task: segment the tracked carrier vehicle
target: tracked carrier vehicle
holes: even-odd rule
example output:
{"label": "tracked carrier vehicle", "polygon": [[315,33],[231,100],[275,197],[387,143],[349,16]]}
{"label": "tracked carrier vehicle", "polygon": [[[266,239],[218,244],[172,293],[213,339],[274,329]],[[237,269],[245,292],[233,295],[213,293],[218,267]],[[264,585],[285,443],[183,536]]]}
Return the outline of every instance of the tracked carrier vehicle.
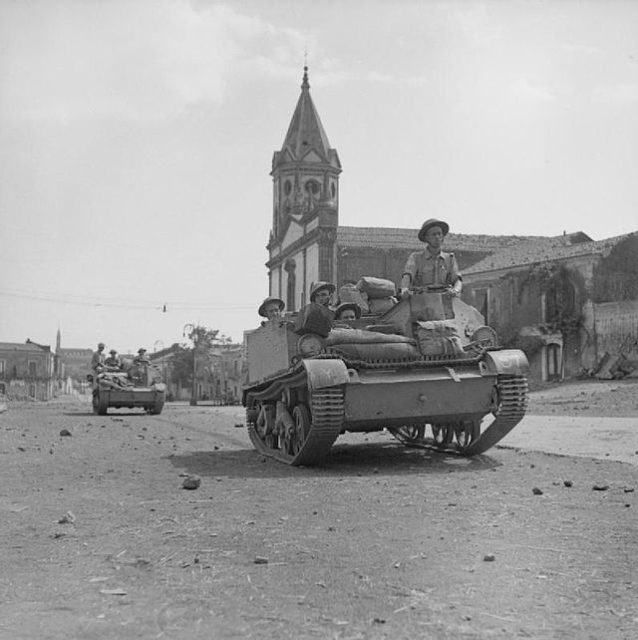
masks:
{"label": "tracked carrier vehicle", "polygon": [[93,388],[92,404],[94,413],[98,415],[105,415],[109,408],[141,408],[150,414],[161,414],[165,402],[166,386],[157,367],[149,363],[140,363],[124,362],[121,368],[100,367],[91,377]]}
{"label": "tracked carrier vehicle", "polygon": [[305,328],[293,323],[291,318],[269,321],[247,335],[248,372],[243,394],[248,432],[256,450],[290,465],[311,465],[321,463],[340,434],[347,432],[369,432],[387,429],[404,445],[431,448],[467,456],[482,454],[507,434],[524,416],[527,400],[527,360],[523,351],[499,348],[494,330],[483,325],[482,317],[476,310],[457,299],[445,299],[447,320],[434,325],[449,331],[455,337],[438,349],[430,349],[422,334],[433,328],[418,320],[433,294],[416,294],[379,316],[363,316],[348,327],[335,325],[322,332],[319,322]]}

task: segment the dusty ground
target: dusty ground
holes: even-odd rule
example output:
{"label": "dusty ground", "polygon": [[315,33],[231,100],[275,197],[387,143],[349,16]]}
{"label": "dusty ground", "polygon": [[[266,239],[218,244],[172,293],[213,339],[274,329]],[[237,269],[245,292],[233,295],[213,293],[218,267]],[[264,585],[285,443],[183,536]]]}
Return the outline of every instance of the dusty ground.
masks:
{"label": "dusty ground", "polygon": [[[638,466],[498,447],[472,461],[400,447],[388,434],[340,437],[325,467],[293,469],[258,456],[248,442],[241,407],[168,405],[160,417],[120,411],[99,418],[90,414],[88,403],[68,402],[9,407],[0,417],[0,458],[3,482],[0,491],[0,639],[267,638],[562,638],[635,638],[638,616],[635,594],[638,564]],[[590,382],[546,389],[532,394],[534,412],[599,411],[598,415],[636,415],[635,384],[614,382],[615,392]],[[195,491],[182,490],[183,474],[199,474],[202,485]]]}
{"label": "dusty ground", "polygon": [[638,377],[629,379],[608,381],[591,379],[566,383],[549,383],[542,386],[530,394],[529,413],[544,415],[598,416],[605,417],[638,417]]}

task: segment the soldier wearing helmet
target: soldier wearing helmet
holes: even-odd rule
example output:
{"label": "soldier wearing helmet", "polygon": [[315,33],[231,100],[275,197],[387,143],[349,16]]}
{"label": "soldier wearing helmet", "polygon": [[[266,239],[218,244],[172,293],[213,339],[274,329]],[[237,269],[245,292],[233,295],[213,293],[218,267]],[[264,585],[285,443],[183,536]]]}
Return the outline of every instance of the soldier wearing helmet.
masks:
{"label": "soldier wearing helmet", "polygon": [[425,250],[411,253],[404,267],[400,288],[402,298],[408,297],[411,290],[433,287],[445,287],[448,293],[453,296],[459,296],[462,289],[462,277],[459,271],[456,259],[453,253],[442,251],[443,241],[449,230],[449,226],[446,222],[436,219],[430,219],[424,222],[418,234],[418,239],[426,244]]}
{"label": "soldier wearing helmet", "polygon": [[312,285],[310,295],[310,301],[321,305],[325,307],[329,307],[331,296],[335,290],[335,285],[331,283],[322,281],[318,281]]}
{"label": "soldier wearing helmet", "polygon": [[101,341],[97,346],[97,350],[92,354],[91,369],[95,370],[103,365],[105,360],[105,353],[104,355],[105,344]]}
{"label": "soldier wearing helmet", "polygon": [[107,368],[114,369],[118,369],[122,366],[119,358],[115,349],[111,349],[109,353],[110,355],[105,359],[104,364]]}
{"label": "soldier wearing helmet", "polygon": [[278,298],[271,296],[267,296],[258,308],[258,314],[268,320],[273,320],[281,318],[285,305],[284,301]]}
{"label": "soldier wearing helmet", "polygon": [[146,355],[147,351],[145,348],[138,348],[138,355],[134,357],[133,364],[150,364],[150,358]]}

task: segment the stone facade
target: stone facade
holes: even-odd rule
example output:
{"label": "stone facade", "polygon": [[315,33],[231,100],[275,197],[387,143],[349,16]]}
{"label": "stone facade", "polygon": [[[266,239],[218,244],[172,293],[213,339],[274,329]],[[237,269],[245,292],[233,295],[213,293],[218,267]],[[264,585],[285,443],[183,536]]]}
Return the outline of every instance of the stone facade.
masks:
{"label": "stone facade", "polygon": [[25,343],[14,343],[0,342],[0,397],[22,400],[34,400],[45,401],[51,399],[53,394],[54,362],[53,354],[49,346],[37,344],[28,339]]}
{"label": "stone facade", "polygon": [[[637,312],[633,289],[636,233],[595,242],[581,233],[535,240],[494,254],[467,269],[464,273],[463,300],[481,310],[488,323],[496,328],[505,344],[522,348],[527,352],[532,370],[532,377],[541,380],[560,379],[593,370],[605,351],[619,346],[621,340],[636,338]],[[599,302],[601,295],[610,293],[623,299],[605,303]],[[625,265],[624,270],[615,268],[618,264]],[[615,311],[618,315],[612,319],[609,315]]]}

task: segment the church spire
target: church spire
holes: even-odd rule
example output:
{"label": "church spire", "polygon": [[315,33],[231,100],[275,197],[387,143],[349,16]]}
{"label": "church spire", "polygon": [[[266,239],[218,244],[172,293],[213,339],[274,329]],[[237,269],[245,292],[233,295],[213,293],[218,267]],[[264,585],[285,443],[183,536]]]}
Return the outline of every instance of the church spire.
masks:
{"label": "church spire", "polygon": [[286,135],[281,151],[280,156],[287,155],[288,161],[301,161],[312,149],[324,162],[333,163],[335,152],[331,148],[327,136],[309,92],[308,67],[304,65],[304,72],[301,87],[301,92]]}

